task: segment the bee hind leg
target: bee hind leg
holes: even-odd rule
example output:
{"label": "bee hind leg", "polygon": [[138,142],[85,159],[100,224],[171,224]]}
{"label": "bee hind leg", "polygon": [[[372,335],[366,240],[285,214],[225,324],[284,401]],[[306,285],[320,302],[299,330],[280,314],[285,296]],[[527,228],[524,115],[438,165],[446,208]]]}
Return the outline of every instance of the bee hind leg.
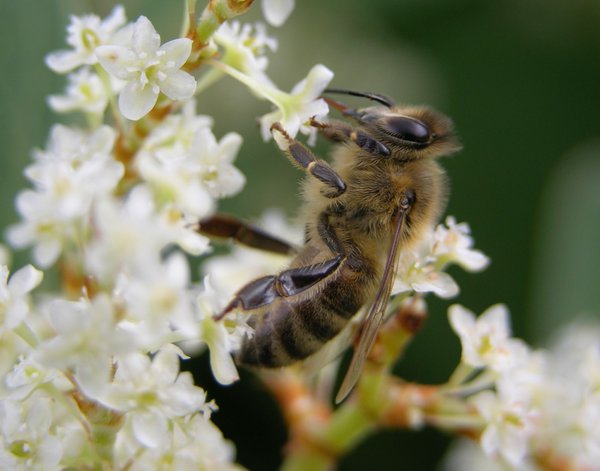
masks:
{"label": "bee hind leg", "polygon": [[220,320],[233,310],[238,309],[248,311],[267,306],[279,298],[286,298],[300,294],[326,278],[336,271],[344,259],[345,255],[340,255],[320,263],[285,270],[278,274],[263,277],[253,280],[240,289],[226,307],[213,319]]}
{"label": "bee hind leg", "polygon": [[259,228],[244,222],[230,215],[220,213],[206,219],[199,221],[196,227],[197,232],[204,234],[210,237],[228,239],[232,239],[246,246],[266,251],[287,255],[293,254],[297,252],[297,248],[291,244]]}

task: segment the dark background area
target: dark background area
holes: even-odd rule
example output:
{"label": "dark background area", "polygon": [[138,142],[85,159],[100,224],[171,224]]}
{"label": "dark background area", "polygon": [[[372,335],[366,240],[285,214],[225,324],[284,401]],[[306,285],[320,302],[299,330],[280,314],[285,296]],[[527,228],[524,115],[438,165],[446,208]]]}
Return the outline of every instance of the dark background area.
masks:
{"label": "dark background area", "polygon": [[[447,213],[470,224],[478,247],[491,257],[492,265],[480,275],[451,270],[461,288],[460,296],[449,302],[429,298],[430,318],[397,369],[404,378],[425,382],[444,382],[459,357],[459,344],[447,326],[446,309],[451,302],[458,302],[478,313],[496,302],[506,303],[512,312],[514,333],[536,346],[545,344],[559,325],[582,315],[594,316],[600,312],[599,256],[600,224],[600,134],[598,111],[600,104],[600,3],[586,0],[499,0],[484,2],[477,0],[356,0],[317,2],[298,1],[295,12],[282,29],[269,31],[279,39],[279,51],[273,55],[268,75],[287,91],[317,63],[324,63],[336,73],[332,86],[379,92],[395,98],[399,102],[432,104],[453,118],[465,150],[443,162],[451,181],[452,191]],[[69,15],[91,12],[104,16],[112,9],[113,1],[70,1],[0,0],[1,71],[0,156],[0,228],[15,222],[14,195],[27,184],[21,173],[34,147],[44,147],[49,128],[56,121],[68,122],[73,118],[53,116],[46,105],[45,96],[63,91],[65,80],[46,69],[42,58],[49,52],[65,47],[65,29]],[[245,141],[236,164],[248,176],[248,186],[239,196],[223,202],[222,209],[252,220],[269,207],[280,206],[292,217],[300,201],[294,189],[301,174],[291,167],[272,144],[261,141],[255,118],[269,110],[267,102],[257,102],[243,87],[227,82],[198,97],[199,112],[215,116],[217,137],[231,130],[243,134]],[[285,433],[278,411],[257,380],[245,373],[242,382],[226,389],[214,386],[204,357],[191,367],[221,407],[214,420],[237,444],[239,460],[253,470],[276,470]],[[448,441],[436,431],[409,432],[388,430],[369,438],[340,463],[340,470],[380,469],[434,469]],[[130,21],[142,13],[150,18],[165,41],[178,34],[183,2],[123,1]],[[259,5],[255,5],[244,21],[259,19]],[[27,252],[15,256],[15,267],[27,262]],[[326,156],[327,143],[318,143],[317,152]]]}

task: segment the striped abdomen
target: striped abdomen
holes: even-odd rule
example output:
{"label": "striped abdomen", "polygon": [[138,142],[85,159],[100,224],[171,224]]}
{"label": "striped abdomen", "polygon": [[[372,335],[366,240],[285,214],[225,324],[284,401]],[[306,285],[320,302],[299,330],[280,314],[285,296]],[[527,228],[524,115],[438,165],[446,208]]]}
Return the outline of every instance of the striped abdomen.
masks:
{"label": "striped abdomen", "polygon": [[317,351],[328,341],[335,337],[371,296],[370,282],[359,272],[342,267],[339,274],[313,298],[293,303],[283,298],[277,300],[270,305],[265,312],[252,318],[251,323],[255,329],[254,336],[245,340],[237,356],[237,362],[251,366],[276,367],[285,366],[304,359]]}

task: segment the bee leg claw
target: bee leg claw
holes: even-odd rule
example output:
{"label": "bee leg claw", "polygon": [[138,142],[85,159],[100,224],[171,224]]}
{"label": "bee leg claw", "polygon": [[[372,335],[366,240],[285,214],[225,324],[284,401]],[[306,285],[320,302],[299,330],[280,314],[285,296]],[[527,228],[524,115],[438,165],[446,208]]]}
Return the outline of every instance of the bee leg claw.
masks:
{"label": "bee leg claw", "polygon": [[294,141],[294,140],[287,132],[283,127],[280,122],[275,122],[271,125],[270,130],[272,134],[274,132],[272,131],[277,131],[282,134],[285,139],[290,143]]}

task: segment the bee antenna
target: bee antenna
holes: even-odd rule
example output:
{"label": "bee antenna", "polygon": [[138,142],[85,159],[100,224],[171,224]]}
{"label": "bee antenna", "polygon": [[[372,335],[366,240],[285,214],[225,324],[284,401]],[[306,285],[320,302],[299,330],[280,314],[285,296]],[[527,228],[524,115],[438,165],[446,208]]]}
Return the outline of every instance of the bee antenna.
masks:
{"label": "bee antenna", "polygon": [[366,98],[370,100],[375,101],[389,108],[391,108],[394,104],[392,100],[384,95],[370,92],[362,92],[345,89],[329,88],[325,90],[325,93],[342,94],[360,97]]}

